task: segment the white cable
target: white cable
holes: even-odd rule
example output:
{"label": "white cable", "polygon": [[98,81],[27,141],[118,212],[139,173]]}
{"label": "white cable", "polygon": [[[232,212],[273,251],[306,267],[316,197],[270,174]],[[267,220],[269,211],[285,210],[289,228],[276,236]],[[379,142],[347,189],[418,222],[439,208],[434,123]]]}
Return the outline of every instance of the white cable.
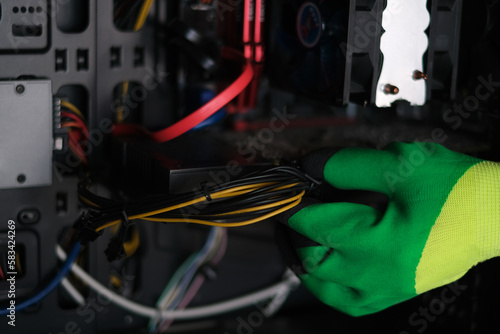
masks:
{"label": "white cable", "polygon": [[[191,308],[182,310],[164,311],[160,313],[157,309],[139,304],[125,298],[108,289],[96,280],[74,262],[70,270],[83,281],[92,289],[118,306],[136,314],[149,318],[161,316],[161,318],[172,318],[182,320],[208,317],[230,312],[256,304],[274,297],[285,289],[292,290],[298,283],[298,277],[291,275],[285,276],[284,280],[265,289],[226,301],[205,306]],[[63,261],[66,259],[66,252],[57,244],[56,249],[57,257]]]}
{"label": "white cable", "polygon": [[292,289],[287,288],[283,288],[282,290],[278,292],[275,296],[269,303],[262,311],[266,318],[268,318],[272,316],[278,312],[284,304],[288,298],[289,295],[292,291]]}
{"label": "white cable", "polygon": [[85,299],[73,285],[65,278],[60,282],[62,286],[75,302],[80,306],[85,305]]}
{"label": "white cable", "polygon": [[290,280],[291,284],[287,286],[283,286],[280,291],[277,292],[275,296],[262,311],[264,315],[268,318],[272,316],[278,312],[287,300],[290,293],[296,289],[300,283],[300,281],[296,275],[294,274],[292,270],[288,269],[283,276],[285,280]]}

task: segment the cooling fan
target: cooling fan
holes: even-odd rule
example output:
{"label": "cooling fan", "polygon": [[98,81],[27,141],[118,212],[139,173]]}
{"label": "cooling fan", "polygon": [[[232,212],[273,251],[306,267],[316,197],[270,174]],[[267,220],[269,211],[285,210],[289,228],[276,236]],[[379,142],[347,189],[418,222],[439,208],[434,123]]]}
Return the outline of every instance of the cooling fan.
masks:
{"label": "cooling fan", "polygon": [[274,11],[273,40],[272,51],[274,79],[282,86],[288,87],[312,97],[335,102],[342,99],[346,58],[345,53],[348,29],[349,7],[349,1],[316,1],[284,0],[275,3]]}

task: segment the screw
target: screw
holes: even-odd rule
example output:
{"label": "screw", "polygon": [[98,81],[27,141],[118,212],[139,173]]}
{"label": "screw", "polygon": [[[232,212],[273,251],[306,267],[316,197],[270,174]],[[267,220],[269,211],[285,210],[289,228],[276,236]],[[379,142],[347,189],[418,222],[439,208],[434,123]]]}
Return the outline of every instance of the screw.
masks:
{"label": "screw", "polygon": [[32,224],[37,223],[40,219],[40,212],[36,209],[27,209],[20,211],[17,216],[19,221],[23,224]]}
{"label": "screw", "polygon": [[23,174],[19,174],[17,178],[18,183],[22,184],[23,183],[26,181],[26,176]]}
{"label": "screw", "polygon": [[427,80],[428,78],[427,74],[424,73],[418,70],[415,70],[413,73],[413,78],[414,80],[418,80],[422,79]]}
{"label": "screw", "polygon": [[399,88],[390,84],[386,84],[384,87],[384,93],[388,95],[395,95],[399,93]]}
{"label": "screw", "polygon": [[24,85],[20,85],[22,84],[18,85],[17,85],[15,89],[18,94],[21,94],[25,92],[25,88]]}

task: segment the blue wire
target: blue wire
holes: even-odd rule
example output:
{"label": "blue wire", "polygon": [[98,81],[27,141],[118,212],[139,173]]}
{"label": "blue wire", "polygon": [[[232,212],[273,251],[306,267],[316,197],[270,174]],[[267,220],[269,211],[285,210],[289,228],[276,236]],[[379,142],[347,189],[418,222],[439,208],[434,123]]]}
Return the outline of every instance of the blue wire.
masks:
{"label": "blue wire", "polygon": [[[47,296],[51,292],[58,286],[64,277],[68,274],[71,269],[71,266],[78,256],[81,249],[81,245],[78,241],[73,247],[62,267],[53,280],[36,295],[23,302],[15,306],[16,313],[17,312],[37,303]],[[7,315],[10,311],[6,308],[1,310],[0,311],[0,315]]]}
{"label": "blue wire", "polygon": [[[213,91],[205,88],[197,87],[191,87],[187,89],[186,98],[186,109],[187,111],[191,110],[194,111],[207,103],[215,97],[216,93]],[[191,131],[197,131],[201,130],[218,123],[224,119],[227,113],[225,108],[223,108],[214,113],[213,115],[194,127]]]}
{"label": "blue wire", "polygon": [[225,109],[221,109],[214,114],[210,117],[193,128],[192,130],[196,131],[201,130],[218,123],[219,122],[224,119],[227,113],[226,113]]}

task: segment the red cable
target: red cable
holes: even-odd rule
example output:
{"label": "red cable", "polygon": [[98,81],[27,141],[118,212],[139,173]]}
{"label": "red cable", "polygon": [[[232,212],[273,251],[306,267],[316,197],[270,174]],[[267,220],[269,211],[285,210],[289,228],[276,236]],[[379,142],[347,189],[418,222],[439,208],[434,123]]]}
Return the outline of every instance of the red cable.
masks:
{"label": "red cable", "polygon": [[118,136],[129,135],[146,134],[153,140],[157,142],[165,142],[173,139],[187,132],[214,114],[226,105],[243,91],[252,80],[254,72],[251,63],[239,52],[235,50],[227,48],[222,48],[222,56],[227,59],[234,60],[245,61],[243,72],[234,82],[209,102],[181,120],[165,129],[152,133],[143,127],[138,125],[120,124],[115,125],[113,131],[113,135]]}
{"label": "red cable", "polygon": [[70,118],[80,125],[82,132],[87,139],[89,135],[89,134],[86,126],[82,120],[75,115],[68,112],[62,112],[60,116]]}
{"label": "red cable", "polygon": [[[244,4],[243,27],[243,33],[244,55],[248,60],[252,60],[253,54],[253,48],[251,44],[251,40],[252,38],[251,34],[252,32],[251,28],[252,24],[251,15],[251,10],[253,10],[252,5],[252,0],[245,0]],[[255,11],[254,14],[255,16]]]}
{"label": "red cable", "polygon": [[255,44],[257,44],[261,43],[262,38],[261,34],[262,24],[262,0],[255,0],[255,25],[254,40]]}
{"label": "red cable", "polygon": [[264,15],[265,14],[262,7],[264,0],[255,0],[255,13],[254,52],[255,72],[254,78],[251,84],[249,90],[249,94],[248,107],[254,108],[257,101],[257,97],[260,80],[261,75],[263,66],[262,63],[264,59],[264,48],[262,44],[263,40],[263,26],[265,18]]}
{"label": "red cable", "polygon": [[87,159],[83,150],[76,137],[77,134],[73,131],[69,131],[68,135],[69,137],[69,142],[68,144],[70,148],[81,161],[82,163],[87,164]]}
{"label": "red cable", "polygon": [[2,269],[0,265],[0,280],[5,280],[5,277]]}
{"label": "red cable", "polygon": [[244,4],[243,27],[243,43],[249,43],[251,39],[250,32],[250,13],[251,7],[250,9],[251,3],[250,5],[251,0],[245,0]]}
{"label": "red cable", "polygon": [[255,46],[254,55],[254,59],[257,63],[261,63],[263,61],[264,57],[263,34],[264,29],[265,13],[262,8],[263,0],[256,0],[256,12],[255,27],[254,40]]}
{"label": "red cable", "polygon": [[[244,47],[244,55],[247,60],[251,62],[254,62],[254,57],[252,39],[252,26],[255,21],[255,11],[253,7],[254,1],[252,0],[244,0],[243,27],[243,36],[242,36]],[[243,110],[246,104],[247,96],[247,90],[245,89],[238,98],[238,108],[240,111]],[[252,9],[254,14],[252,19],[251,14]]]}
{"label": "red cable", "polygon": [[[255,65],[254,70],[254,77],[249,87],[239,96],[237,108],[241,112],[255,107],[257,99],[257,93],[260,81],[260,72],[259,68],[264,59],[264,48],[262,44],[263,40],[263,30],[265,18],[265,14],[263,6],[263,0],[246,0],[245,4],[243,37],[245,56],[248,59]],[[253,16],[251,14],[254,9]],[[252,38],[252,31],[253,33],[253,41]]]}

